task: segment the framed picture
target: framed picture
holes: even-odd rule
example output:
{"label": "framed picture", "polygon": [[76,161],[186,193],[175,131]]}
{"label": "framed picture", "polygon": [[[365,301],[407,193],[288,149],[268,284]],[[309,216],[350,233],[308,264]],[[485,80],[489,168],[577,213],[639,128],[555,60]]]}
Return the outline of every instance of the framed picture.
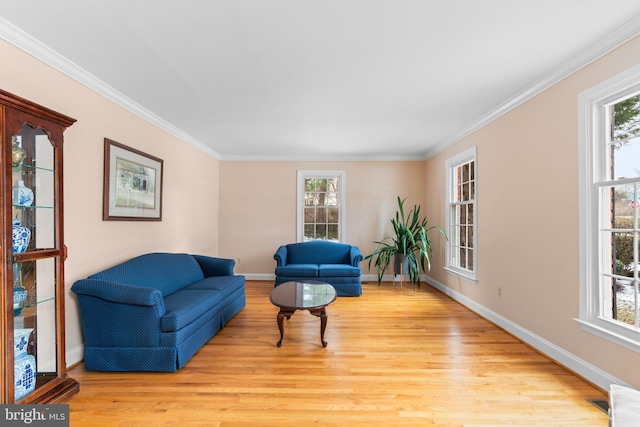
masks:
{"label": "framed picture", "polygon": [[162,186],[163,160],[147,154],[109,139],[104,138],[104,171],[103,194],[103,220],[123,220],[162,221]]}

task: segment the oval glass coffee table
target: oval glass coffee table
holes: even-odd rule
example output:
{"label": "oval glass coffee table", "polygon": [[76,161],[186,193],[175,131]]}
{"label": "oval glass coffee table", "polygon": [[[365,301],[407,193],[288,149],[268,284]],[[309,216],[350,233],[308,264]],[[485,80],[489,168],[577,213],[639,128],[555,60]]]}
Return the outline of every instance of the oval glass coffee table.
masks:
{"label": "oval glass coffee table", "polygon": [[277,316],[277,321],[280,333],[280,339],[277,343],[278,348],[282,345],[284,338],[283,320],[286,316],[287,320],[298,310],[307,310],[313,315],[319,317],[321,321],[320,334],[322,346],[326,347],[327,343],[324,339],[324,333],[326,328],[327,320],[326,306],[333,302],[336,298],[337,294],[333,286],[327,283],[313,280],[307,281],[298,281],[284,282],[273,289],[270,296],[270,302],[281,309]]}

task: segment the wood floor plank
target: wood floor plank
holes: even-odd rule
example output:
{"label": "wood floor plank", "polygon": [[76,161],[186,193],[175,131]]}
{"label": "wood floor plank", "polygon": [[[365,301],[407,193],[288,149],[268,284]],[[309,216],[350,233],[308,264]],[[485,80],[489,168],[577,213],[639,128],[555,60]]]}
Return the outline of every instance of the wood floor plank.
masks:
{"label": "wood floor plank", "polygon": [[275,347],[280,335],[275,319],[279,310],[269,302],[270,282],[247,281],[247,307],[235,317],[177,373],[114,373],[86,372],[82,363],[70,370],[70,376],[80,382],[80,392],[69,402],[71,426],[121,427],[134,426],[298,426],[304,424],[346,426],[373,425],[404,426],[605,426],[608,417],[585,399],[606,399],[605,393],[444,295],[426,285],[415,291],[395,288],[389,283],[363,285],[363,296],[358,298],[341,297],[328,307],[327,348],[320,344],[320,320],[306,312],[296,312],[285,324],[285,340],[281,348]]}

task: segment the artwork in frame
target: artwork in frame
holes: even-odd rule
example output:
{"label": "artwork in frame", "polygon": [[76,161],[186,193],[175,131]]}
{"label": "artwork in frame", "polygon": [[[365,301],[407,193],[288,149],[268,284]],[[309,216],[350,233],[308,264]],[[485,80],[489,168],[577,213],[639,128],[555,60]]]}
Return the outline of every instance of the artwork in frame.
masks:
{"label": "artwork in frame", "polygon": [[104,138],[104,173],[103,196],[103,220],[121,220],[162,221],[162,188],[163,160],[109,139]]}

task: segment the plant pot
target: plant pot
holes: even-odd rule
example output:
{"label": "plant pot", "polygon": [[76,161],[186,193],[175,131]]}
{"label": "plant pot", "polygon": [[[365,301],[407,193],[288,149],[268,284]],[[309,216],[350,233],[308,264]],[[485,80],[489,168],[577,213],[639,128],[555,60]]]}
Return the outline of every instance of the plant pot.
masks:
{"label": "plant pot", "polygon": [[394,274],[397,275],[401,274],[406,275],[408,274],[409,266],[409,259],[407,255],[400,254],[396,254],[394,257]]}

